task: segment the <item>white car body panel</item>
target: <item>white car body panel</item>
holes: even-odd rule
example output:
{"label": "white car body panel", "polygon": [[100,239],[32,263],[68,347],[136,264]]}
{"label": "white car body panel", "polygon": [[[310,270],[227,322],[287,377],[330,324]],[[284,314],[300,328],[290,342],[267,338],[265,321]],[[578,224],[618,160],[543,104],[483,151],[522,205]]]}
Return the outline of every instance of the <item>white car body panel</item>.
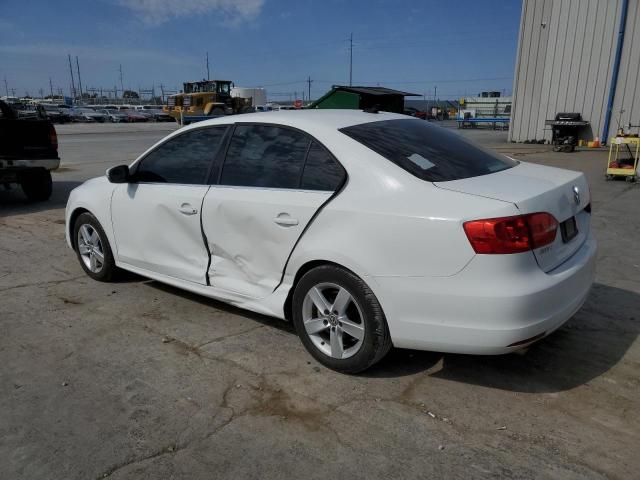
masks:
{"label": "white car body panel", "polygon": [[116,187],[111,200],[111,218],[118,260],[123,263],[173,277],[182,280],[205,284],[208,254],[203,241],[200,220],[200,210],[203,199],[209,187],[204,185],[171,185],[152,183],[121,184]]}
{"label": "white car body panel", "polygon": [[[179,129],[143,153],[140,158],[161,143],[192,128],[248,122],[278,124],[302,129],[324,145],[347,170],[348,183],[334,195],[328,192],[214,186],[149,185],[111,185],[105,177],[86,182],[71,193],[67,207],[67,231],[80,208],[94,213],[106,232],[118,266],[165,283],[267,315],[285,319],[285,304],[298,272],[310,262],[333,262],[353,271],[370,286],[383,307],[394,346],[466,353],[498,354],[515,350],[523,340],[548,334],[564,323],[583,304],[594,278],[596,243],[589,229],[590,215],[583,210],[590,200],[586,181],[581,173],[522,163],[511,169],[483,176],[435,184],[421,180],[337,130],[342,127],[374,121],[411,118],[388,113],[368,114],[356,111],[282,111],[222,117]],[[469,220],[517,215],[537,211],[549,211],[560,221],[576,214],[580,235],[564,245],[558,235],[547,264],[541,251],[502,255],[477,255],[471,246],[461,225]],[[177,211],[185,202],[202,211],[202,230],[199,215],[185,216]],[[298,220],[298,225],[281,226],[273,221],[281,213]],[[582,193],[579,203],[573,202],[571,189],[576,184]]]}

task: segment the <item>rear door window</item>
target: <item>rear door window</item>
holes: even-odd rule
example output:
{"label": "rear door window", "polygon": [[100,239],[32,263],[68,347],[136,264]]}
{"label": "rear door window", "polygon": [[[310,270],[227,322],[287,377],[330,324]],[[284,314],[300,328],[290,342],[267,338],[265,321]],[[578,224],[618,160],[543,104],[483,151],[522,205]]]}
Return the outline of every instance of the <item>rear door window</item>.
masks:
{"label": "rear door window", "polygon": [[207,184],[209,169],[214,158],[221,144],[226,130],[226,126],[209,127],[191,130],[172,138],[159,146],[144,157],[138,165],[136,172],[136,179],[140,182],[186,184]]}
{"label": "rear door window", "polygon": [[296,130],[268,125],[237,125],[228,149],[224,163],[220,180],[220,185],[294,189],[298,188],[305,159],[310,142],[310,137]]}
{"label": "rear door window", "polygon": [[515,161],[483,149],[460,136],[443,128],[435,126],[425,121],[414,119],[400,119],[373,122],[342,128],[341,132],[376,152],[415,176],[424,180],[435,182],[455,180],[484,175],[507,169],[517,165]]}
{"label": "rear door window", "polygon": [[343,181],[345,174],[343,169],[323,147],[314,141],[310,146],[303,173],[300,188],[307,190],[336,191]]}

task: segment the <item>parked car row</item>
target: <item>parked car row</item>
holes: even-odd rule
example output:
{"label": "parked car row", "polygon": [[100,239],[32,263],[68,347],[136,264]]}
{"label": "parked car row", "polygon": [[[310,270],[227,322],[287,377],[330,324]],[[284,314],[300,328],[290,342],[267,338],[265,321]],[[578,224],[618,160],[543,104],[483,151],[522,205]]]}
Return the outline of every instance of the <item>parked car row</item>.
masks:
{"label": "parked car row", "polygon": [[71,107],[63,104],[40,104],[35,108],[55,123],[67,123],[71,122],[94,123],[120,123],[124,122],[173,121],[172,117],[163,112],[161,107],[150,105],[122,106],[110,105],[78,106]]}

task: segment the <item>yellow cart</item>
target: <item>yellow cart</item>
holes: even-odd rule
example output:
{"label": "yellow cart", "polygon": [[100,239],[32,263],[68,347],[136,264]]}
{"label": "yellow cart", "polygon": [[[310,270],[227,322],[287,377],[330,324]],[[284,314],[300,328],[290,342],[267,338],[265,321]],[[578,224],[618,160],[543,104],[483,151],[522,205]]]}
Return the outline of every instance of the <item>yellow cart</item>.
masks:
{"label": "yellow cart", "polygon": [[616,136],[611,139],[606,174],[606,179],[609,180],[619,177],[624,177],[626,181],[632,182],[636,181],[638,173],[637,171],[638,167],[640,150],[640,137],[634,136]]}

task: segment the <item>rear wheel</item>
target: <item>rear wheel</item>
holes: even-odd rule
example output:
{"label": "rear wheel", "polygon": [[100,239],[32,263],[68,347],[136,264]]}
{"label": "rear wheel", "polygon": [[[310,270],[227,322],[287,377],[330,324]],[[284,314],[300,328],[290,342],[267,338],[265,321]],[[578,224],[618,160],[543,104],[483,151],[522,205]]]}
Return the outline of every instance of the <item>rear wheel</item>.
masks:
{"label": "rear wheel", "polygon": [[119,270],[116,266],[112,252],[106,235],[97,219],[91,214],[87,212],[80,215],[75,222],[73,231],[77,256],[84,271],[92,278],[99,281],[107,282],[116,278]]}
{"label": "rear wheel", "polygon": [[348,270],[332,265],[324,265],[307,272],[300,280],[293,295],[293,319],[296,330],[304,346],[314,358],[327,367],[345,373],[355,373],[365,370],[384,357],[392,345],[385,317],[379,302],[368,286],[358,277]]}
{"label": "rear wheel", "polygon": [[44,201],[49,199],[52,193],[52,180],[50,172],[43,168],[42,168],[25,171],[20,177],[20,184],[24,193],[30,201]]}

